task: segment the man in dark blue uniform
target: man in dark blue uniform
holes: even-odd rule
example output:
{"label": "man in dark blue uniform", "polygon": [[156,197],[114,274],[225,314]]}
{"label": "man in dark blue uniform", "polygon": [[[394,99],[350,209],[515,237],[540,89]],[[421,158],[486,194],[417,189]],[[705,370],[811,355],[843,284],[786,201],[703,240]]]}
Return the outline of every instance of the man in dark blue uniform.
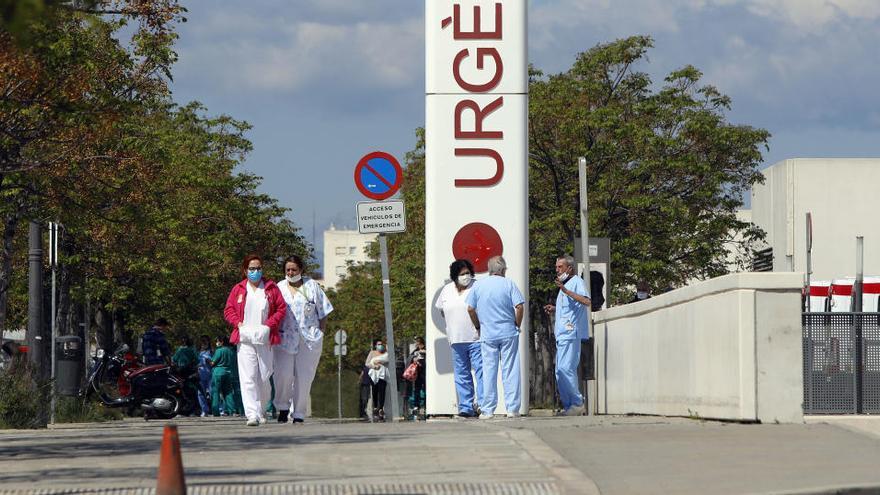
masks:
{"label": "man in dark blue uniform", "polygon": [[164,334],[168,329],[170,325],[168,321],[164,318],[159,318],[150,329],[145,332],[142,338],[142,350],[144,365],[166,364],[171,365],[171,350]]}

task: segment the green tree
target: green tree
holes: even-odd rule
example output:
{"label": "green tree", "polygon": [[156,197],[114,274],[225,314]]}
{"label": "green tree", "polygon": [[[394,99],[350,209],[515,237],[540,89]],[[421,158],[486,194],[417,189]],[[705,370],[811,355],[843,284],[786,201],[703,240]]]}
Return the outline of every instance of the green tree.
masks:
{"label": "green tree", "polygon": [[[49,192],[45,177],[70,164],[87,161],[112,161],[120,158],[92,153],[96,143],[104,141],[118,119],[128,113],[133,105],[167,96],[166,83],[175,55],[171,48],[175,35],[171,27],[184,11],[174,0],[118,1],[85,1],[72,4],[58,1],[10,0],[1,4],[3,23],[0,27],[0,103],[0,214],[3,238],[0,247],[0,328],[5,324],[12,266],[13,240],[22,219],[48,219],[41,196]],[[117,39],[118,30],[129,21],[136,22],[136,27],[127,47],[123,47]],[[71,189],[71,183],[65,183],[63,189]]]}

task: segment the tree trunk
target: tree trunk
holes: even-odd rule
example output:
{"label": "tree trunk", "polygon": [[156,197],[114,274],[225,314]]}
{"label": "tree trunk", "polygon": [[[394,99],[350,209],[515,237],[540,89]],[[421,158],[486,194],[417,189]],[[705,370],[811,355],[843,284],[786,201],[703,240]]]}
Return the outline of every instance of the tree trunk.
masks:
{"label": "tree trunk", "polygon": [[[8,306],[8,291],[11,283],[12,271],[13,244],[17,227],[21,217],[21,206],[3,217],[2,245],[0,243],[0,329],[5,329],[6,325]],[[0,331],[0,346],[3,342],[2,330]]]}
{"label": "tree trunk", "polygon": [[530,314],[533,331],[531,337],[534,354],[530,368],[532,372],[530,392],[530,402],[537,407],[556,407],[555,380],[555,370],[554,366],[555,352],[554,344],[551,336],[553,329],[552,320],[544,313],[543,308],[538,305],[531,308]]}
{"label": "tree trunk", "polygon": [[114,339],[118,342],[126,344],[132,349],[135,349],[135,347],[131,333],[127,328],[123,310],[116,308],[112,314],[113,321],[112,323]]}
{"label": "tree trunk", "polygon": [[108,311],[102,302],[96,303],[95,316],[96,329],[95,330],[95,337],[97,341],[97,347],[103,349],[107,352],[113,352],[116,346],[115,345],[112,319],[109,310]]}

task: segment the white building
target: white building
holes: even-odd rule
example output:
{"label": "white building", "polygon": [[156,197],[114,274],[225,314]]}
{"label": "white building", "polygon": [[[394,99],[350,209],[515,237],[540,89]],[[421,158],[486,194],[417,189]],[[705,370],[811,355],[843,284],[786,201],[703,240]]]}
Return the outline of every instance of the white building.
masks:
{"label": "white building", "polygon": [[766,244],[773,249],[773,271],[806,272],[806,213],[811,212],[813,232],[812,256],[813,280],[830,280],[856,275],[856,236],[864,236],[864,275],[880,275],[880,223],[877,218],[880,207],[880,159],[870,159],[793,159],[785,160],[763,170],[766,182],[752,189],[752,221],[767,233]]}
{"label": "white building", "polygon": [[377,234],[361,234],[356,230],[338,230],[331,224],[330,228],[324,231],[324,256],[323,263],[324,279],[323,283],[326,288],[335,288],[341,277],[347,274],[348,262],[361,263],[371,260],[367,252],[368,245],[376,240]]}

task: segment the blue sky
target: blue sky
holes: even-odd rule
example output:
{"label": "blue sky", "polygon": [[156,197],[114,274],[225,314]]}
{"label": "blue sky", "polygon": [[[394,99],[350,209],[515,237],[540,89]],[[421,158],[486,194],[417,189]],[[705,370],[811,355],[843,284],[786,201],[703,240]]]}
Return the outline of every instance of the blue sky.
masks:
{"label": "blue sky", "polygon": [[[188,22],[179,26],[178,54],[173,90],[178,103],[199,100],[214,114],[226,113],[254,125],[248,136],[255,148],[243,167],[265,178],[261,190],[279,199],[310,241],[315,214],[319,249],[321,233],[330,224],[354,226],[355,203],[362,199],[353,182],[353,169],[361,155],[379,149],[400,158],[414,145],[414,128],[424,125],[424,2],[417,0],[205,0],[186,2]],[[636,34],[652,35],[656,42],[643,69],[659,81],[670,71],[690,63],[704,72],[705,80],[733,98],[729,121],[767,128],[773,134],[765,164],[793,157],[880,157],[880,0],[531,0],[529,15],[529,60],[546,73],[565,71],[578,53],[600,43]]]}

